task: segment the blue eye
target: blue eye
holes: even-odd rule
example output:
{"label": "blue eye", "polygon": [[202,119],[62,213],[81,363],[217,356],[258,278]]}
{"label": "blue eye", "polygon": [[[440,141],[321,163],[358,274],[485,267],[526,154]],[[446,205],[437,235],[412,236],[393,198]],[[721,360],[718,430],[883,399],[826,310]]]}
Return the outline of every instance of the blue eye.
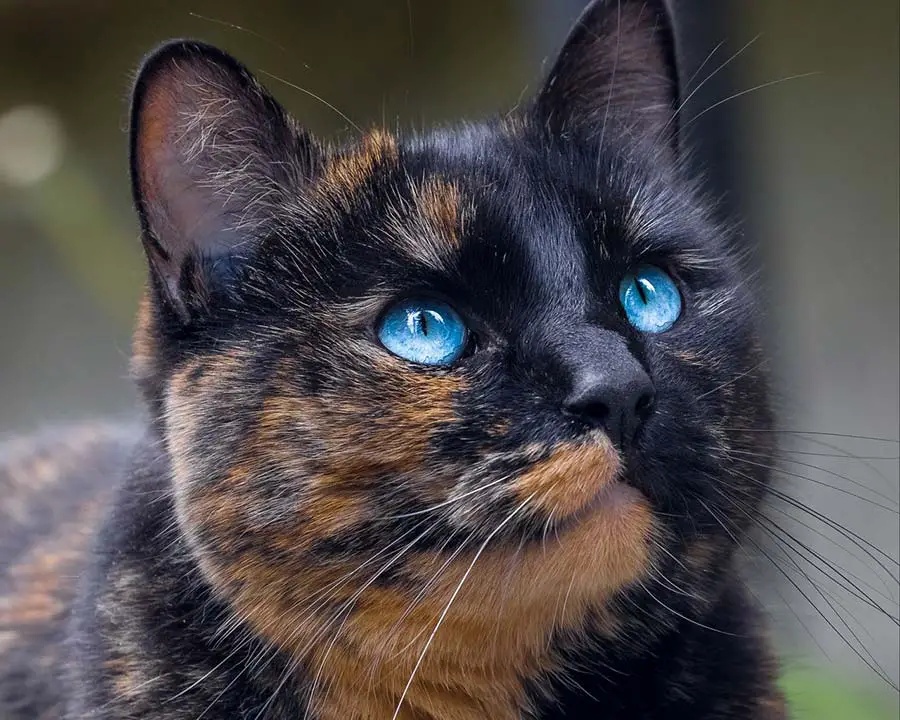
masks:
{"label": "blue eye", "polygon": [[468,331],[462,319],[447,303],[434,299],[418,299],[414,298],[400,302],[389,309],[382,319],[378,331],[378,336],[384,347],[394,354],[413,362],[428,365],[449,365],[460,357],[466,347]]}
{"label": "blue eye", "polygon": [[669,329],[676,321],[681,314],[682,302],[679,290],[670,276],[658,268],[650,265],[643,265],[634,273],[625,276],[620,285],[619,297],[629,322],[636,328],[644,332],[659,333]]}

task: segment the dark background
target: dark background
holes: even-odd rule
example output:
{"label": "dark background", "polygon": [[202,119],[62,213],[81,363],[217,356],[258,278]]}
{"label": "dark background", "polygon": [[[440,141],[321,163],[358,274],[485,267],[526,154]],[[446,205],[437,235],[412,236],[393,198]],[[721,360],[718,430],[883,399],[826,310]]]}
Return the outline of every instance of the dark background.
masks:
{"label": "dark background", "polygon": [[[361,125],[421,126],[508,109],[535,88],[545,59],[555,52],[582,4],[579,0],[411,0],[123,2],[92,0],[0,0],[0,435],[93,416],[130,417],[136,402],[126,374],[130,327],[144,277],[135,221],[129,206],[124,131],[130,74],[144,52],[169,37],[194,36],[221,45],[259,72],[268,86],[303,123],[322,136],[346,130],[346,123],[326,106],[287,84],[299,85],[326,99]],[[721,200],[720,214],[740,224],[746,246],[757,250],[767,302],[782,424],[789,429],[882,437],[894,443],[815,436],[856,454],[889,459],[864,461],[811,456],[818,469],[788,464],[793,495],[842,522],[896,559],[900,537],[897,512],[898,364],[898,264],[900,260],[898,62],[900,15],[897,1],[674,0],[683,39],[685,75],[690,90],[744,48],[701,87],[684,113],[687,120],[724,100],[689,126],[698,169]],[[856,682],[895,707],[898,697],[873,675],[777,572],[761,566],[758,590],[779,621],[776,639],[790,662],[824,667],[828,677]],[[900,670],[898,627],[845,594],[836,595],[862,643],[896,684]],[[891,580],[807,528],[796,527],[802,538],[879,590],[890,612],[897,614],[896,563]],[[813,700],[821,688],[804,674],[796,683]],[[793,447],[823,451],[797,436],[786,436]],[[862,698],[851,701],[852,718],[863,717]],[[852,496],[850,492],[874,498],[888,510]]]}

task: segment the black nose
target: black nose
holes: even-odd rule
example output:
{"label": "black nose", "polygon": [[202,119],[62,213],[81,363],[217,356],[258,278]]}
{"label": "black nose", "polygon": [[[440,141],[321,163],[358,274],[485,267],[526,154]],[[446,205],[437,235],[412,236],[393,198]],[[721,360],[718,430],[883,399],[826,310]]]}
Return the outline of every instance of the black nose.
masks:
{"label": "black nose", "polygon": [[591,367],[575,373],[571,393],[563,400],[563,408],[566,413],[590,425],[603,428],[611,439],[619,448],[624,450],[630,447],[639,429],[653,410],[654,400],[654,387],[648,375],[634,358],[628,358],[629,362],[613,362],[606,368]]}

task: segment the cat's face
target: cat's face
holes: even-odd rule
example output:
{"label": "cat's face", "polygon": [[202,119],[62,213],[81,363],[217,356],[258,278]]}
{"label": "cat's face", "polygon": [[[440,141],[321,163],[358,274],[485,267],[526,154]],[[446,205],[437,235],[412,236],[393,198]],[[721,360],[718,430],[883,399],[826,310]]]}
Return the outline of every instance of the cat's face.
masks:
{"label": "cat's face", "polygon": [[761,498],[765,477],[729,472],[730,453],[767,453],[765,386],[750,299],[722,238],[681,175],[674,132],[674,83],[666,28],[641,3],[626,3],[618,42],[601,7],[587,35],[576,29],[535,105],[503,120],[412,138],[372,132],[341,149],[323,149],[305,136],[234,61],[202,45],[171,45],[149,59],[138,82],[133,139],[134,179],[153,280],[136,346],[136,366],[162,419],[181,524],[214,584],[255,628],[294,650],[311,640],[308,630],[335,616],[347,627],[411,627],[398,646],[430,624],[461,585],[455,620],[471,630],[484,606],[535,626],[572,625],[621,590],[638,593],[674,562],[701,577],[725,557]]}

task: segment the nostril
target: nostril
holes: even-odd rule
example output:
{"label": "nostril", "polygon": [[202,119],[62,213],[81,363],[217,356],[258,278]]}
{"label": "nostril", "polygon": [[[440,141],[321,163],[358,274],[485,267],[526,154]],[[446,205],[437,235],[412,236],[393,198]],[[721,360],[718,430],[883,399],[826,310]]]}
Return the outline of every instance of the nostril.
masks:
{"label": "nostril", "polygon": [[624,383],[614,376],[592,376],[588,375],[562,403],[564,414],[582,423],[605,430],[610,439],[621,449],[626,449],[634,440],[639,430],[653,413],[656,401],[654,387],[647,376],[628,378]]}
{"label": "nostril", "polygon": [[563,408],[565,413],[571,416],[576,417],[596,425],[605,425],[609,418],[610,414],[610,410],[609,406],[601,401],[588,397],[578,397],[567,400],[564,404]]}
{"label": "nostril", "polygon": [[655,402],[655,397],[652,392],[648,392],[641,395],[638,399],[635,405],[635,412],[637,416],[643,420],[652,412]]}
{"label": "nostril", "polygon": [[560,348],[559,367],[565,376],[560,389],[567,393],[559,398],[559,411],[581,431],[601,429],[621,451],[629,450],[642,426],[653,414],[656,403],[654,384],[648,372],[628,348],[625,339],[613,332],[598,328],[585,328],[585,333]]}

